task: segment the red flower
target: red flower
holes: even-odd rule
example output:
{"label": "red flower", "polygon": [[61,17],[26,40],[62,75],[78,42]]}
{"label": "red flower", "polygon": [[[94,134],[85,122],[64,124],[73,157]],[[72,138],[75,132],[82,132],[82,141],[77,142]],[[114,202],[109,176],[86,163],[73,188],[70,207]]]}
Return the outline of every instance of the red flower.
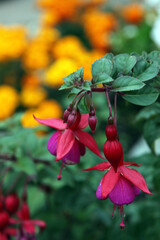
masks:
{"label": "red flower", "polygon": [[17,215],[19,219],[19,221],[15,221],[14,223],[20,223],[23,230],[29,234],[34,234],[36,230],[35,227],[35,226],[39,226],[42,230],[46,227],[46,223],[44,221],[40,220],[34,220],[30,219],[30,211],[28,206],[27,203],[24,202],[21,208],[18,212]]}
{"label": "red flower", "polygon": [[15,213],[17,210],[19,206],[19,199],[16,194],[10,194],[12,195],[8,195],[5,200],[5,207],[7,211],[11,214]]}
{"label": "red flower", "polygon": [[35,117],[34,118],[40,123],[58,130],[52,135],[48,142],[48,150],[49,150],[51,154],[56,155],[56,161],[62,159],[62,161],[66,164],[74,164],[79,162],[80,160],[80,156],[84,155],[85,153],[85,146],[89,148],[89,149],[100,157],[103,158],[98,148],[97,144],[93,138],[90,134],[84,131],[81,130],[85,128],[86,128],[88,124],[88,114],[80,115],[80,112],[75,122],[68,128],[66,123],[62,121],[64,120],[52,118],[54,119],[39,119]]}
{"label": "red flower", "polygon": [[[101,171],[108,170],[105,174],[100,182],[100,183],[97,190],[96,195],[98,199],[103,200],[109,198],[114,204],[114,210],[116,205],[120,206],[121,218],[121,225],[120,223],[121,228],[124,228],[125,224],[124,226],[122,215],[124,214],[123,207],[124,204],[129,204],[133,202],[136,195],[140,194],[140,190],[148,194],[152,194],[148,189],[148,188],[144,179],[142,175],[136,170],[128,168],[128,166],[134,166],[138,167],[141,166],[135,163],[125,162],[123,162],[123,155],[122,158],[116,172],[114,169],[111,165],[110,163],[106,162],[101,163],[93,167],[86,169],[82,169],[85,171],[97,170]],[[114,211],[113,212],[114,215]]]}
{"label": "red flower", "polygon": [[8,213],[6,211],[2,211],[1,213],[0,211],[0,240],[8,240],[8,237],[11,236],[15,236],[17,232],[17,230],[15,228],[9,227],[10,222],[10,218]]}

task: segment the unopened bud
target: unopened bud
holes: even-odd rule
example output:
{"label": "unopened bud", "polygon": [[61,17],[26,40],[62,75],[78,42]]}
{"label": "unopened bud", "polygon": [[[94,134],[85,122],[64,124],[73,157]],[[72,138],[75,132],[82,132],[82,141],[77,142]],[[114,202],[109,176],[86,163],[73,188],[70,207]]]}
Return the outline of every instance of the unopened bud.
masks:
{"label": "unopened bud", "polygon": [[19,206],[19,199],[16,194],[12,194],[8,196],[7,195],[5,202],[5,207],[7,211],[11,214],[15,213],[17,210]]}
{"label": "unopened bud", "polygon": [[121,143],[117,140],[107,140],[104,145],[103,150],[104,154],[106,158],[111,164],[115,170],[116,171],[118,166],[120,162],[122,157],[123,157],[123,149]]}
{"label": "unopened bud", "polygon": [[63,119],[65,119],[62,121],[67,122],[69,114],[70,114],[72,110],[72,106],[70,104],[66,110],[65,110]]}
{"label": "unopened bud", "polygon": [[109,116],[108,119],[108,123],[109,125],[113,125],[114,121],[114,120],[112,116]]}
{"label": "unopened bud", "polygon": [[105,128],[105,132],[107,139],[108,140],[115,140],[117,137],[117,130],[115,126],[116,125],[107,125],[106,130]]}
{"label": "unopened bud", "polygon": [[71,127],[75,121],[76,119],[76,111],[74,108],[70,114],[69,114],[67,122],[67,128]]}
{"label": "unopened bud", "polygon": [[97,122],[97,118],[94,114],[94,116],[90,116],[89,114],[88,123],[90,128],[90,130],[91,128],[93,135],[96,127]]}

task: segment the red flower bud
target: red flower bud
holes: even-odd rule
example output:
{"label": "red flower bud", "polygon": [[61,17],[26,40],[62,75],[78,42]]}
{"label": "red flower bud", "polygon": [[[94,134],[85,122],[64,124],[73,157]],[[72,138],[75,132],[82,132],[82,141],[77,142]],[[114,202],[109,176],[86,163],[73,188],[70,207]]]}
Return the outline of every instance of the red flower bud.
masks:
{"label": "red flower bud", "polygon": [[90,128],[90,130],[91,128],[93,135],[96,127],[97,122],[97,118],[94,114],[94,116],[90,116],[89,114],[88,123]]}
{"label": "red flower bud", "polygon": [[74,108],[70,114],[69,114],[67,122],[67,128],[71,127],[76,120],[76,111]]}
{"label": "red flower bud", "polygon": [[72,109],[73,108],[69,105],[67,109],[65,110],[63,120],[64,118],[64,122],[67,122],[69,114],[71,113]]}
{"label": "red flower bud", "polygon": [[106,130],[105,128],[105,133],[107,137],[107,140],[116,140],[117,136],[117,131],[115,125],[107,125]]}
{"label": "red flower bud", "polygon": [[[81,119],[81,115],[79,109],[77,109],[77,112],[75,110],[72,111],[74,115],[74,113],[76,114],[75,116],[77,117],[75,117],[75,120],[72,125],[70,126],[70,129],[72,129],[73,130],[77,128],[79,124]],[[73,111],[74,111],[74,112]],[[68,122],[67,123],[68,123]],[[68,125],[67,126],[68,126]]]}
{"label": "red flower bud", "polygon": [[4,211],[0,213],[0,230],[4,229],[9,223],[9,214],[5,211]]}
{"label": "red flower bud", "polygon": [[103,151],[106,158],[111,164],[114,167],[115,171],[116,171],[121,159],[123,155],[123,149],[121,143],[117,140],[112,140],[114,141],[107,140],[105,144],[104,143]]}
{"label": "red flower bud", "polygon": [[17,210],[19,206],[19,199],[16,194],[12,194],[8,196],[7,195],[5,202],[5,207],[7,211],[11,214],[15,213]]}

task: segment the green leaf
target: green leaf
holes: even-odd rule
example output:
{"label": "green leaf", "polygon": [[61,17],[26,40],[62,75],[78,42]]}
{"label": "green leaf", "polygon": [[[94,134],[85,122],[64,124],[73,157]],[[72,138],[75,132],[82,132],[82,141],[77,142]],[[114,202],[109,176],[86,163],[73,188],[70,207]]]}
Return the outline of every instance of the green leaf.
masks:
{"label": "green leaf", "polygon": [[76,88],[71,88],[73,89],[69,92],[68,97],[69,98],[71,98],[79,93],[82,89]]}
{"label": "green leaf", "polygon": [[159,95],[158,91],[155,89],[149,86],[145,86],[145,87],[137,91],[130,92],[128,93],[124,93],[126,94],[122,97],[126,100],[131,103],[142,106],[146,106],[154,103],[157,99]]}
{"label": "green leaf", "polygon": [[108,83],[113,81],[113,80],[108,74],[104,73],[97,75],[94,80],[95,80],[96,84]]}
{"label": "green leaf", "polygon": [[85,114],[89,112],[89,111],[86,100],[86,96],[84,96],[80,101],[78,104],[78,107],[81,113],[81,114]]}
{"label": "green leaf", "polygon": [[93,76],[92,82],[93,84],[97,84],[98,83],[99,85],[101,76],[102,75],[103,80],[101,81],[109,82],[110,79],[107,77],[110,76],[112,73],[113,67],[113,63],[109,60],[105,58],[102,58],[98,60],[93,63],[91,67],[92,76]]}
{"label": "green leaf", "polygon": [[152,52],[148,54],[148,60],[152,60],[152,61],[157,63],[160,68],[160,51],[152,51]]}
{"label": "green leaf", "polygon": [[62,79],[66,82],[58,89],[61,90],[68,89],[73,88],[73,87],[78,85],[79,83],[81,87],[83,81],[84,67],[81,68],[77,70],[78,71],[72,73],[66,77],[65,77]]}
{"label": "green leaf", "polygon": [[115,89],[111,91],[131,91],[143,88],[145,84],[143,83],[139,80],[135,78],[128,76],[123,76],[118,78],[113,82],[112,87]]}
{"label": "green leaf", "polygon": [[154,153],[155,153],[155,146],[154,144],[156,139],[160,138],[160,118],[158,117],[152,120],[148,121],[147,121],[144,127],[144,136],[148,144]]}
{"label": "green leaf", "polygon": [[120,54],[114,57],[115,61],[117,73],[121,73],[128,74],[132,69],[135,65],[137,61],[136,57],[135,56],[131,56],[128,54]]}
{"label": "green leaf", "polygon": [[108,53],[103,57],[109,60],[113,61],[114,57],[115,56],[111,53]]}
{"label": "green leaf", "polygon": [[141,80],[141,81],[145,81],[149,80],[153,78],[158,75],[159,70],[158,66],[156,62],[150,63],[149,63],[143,59],[141,59],[141,60],[137,62],[133,70],[133,76]]}
{"label": "green leaf", "polygon": [[82,89],[90,91],[91,83],[90,81],[84,81],[83,84],[84,85],[80,88]]}
{"label": "green leaf", "polygon": [[58,89],[61,90],[70,89],[74,87],[73,83],[71,82],[66,82]]}
{"label": "green leaf", "polygon": [[149,106],[144,108],[140,111],[136,117],[136,121],[145,120],[152,118],[158,115],[160,115],[160,103],[157,102]]}

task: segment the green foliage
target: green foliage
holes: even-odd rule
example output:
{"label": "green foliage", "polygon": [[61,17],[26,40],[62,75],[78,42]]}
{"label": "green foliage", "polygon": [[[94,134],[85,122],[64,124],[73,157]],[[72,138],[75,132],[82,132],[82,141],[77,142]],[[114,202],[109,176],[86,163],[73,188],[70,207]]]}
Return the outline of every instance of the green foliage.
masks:
{"label": "green foliage", "polygon": [[125,91],[131,91],[140,89],[144,87],[145,85],[144,83],[137,79],[129,76],[124,76],[120,77],[116,79],[115,80],[112,85],[112,86],[114,90],[111,91],[114,91],[122,92]]}

